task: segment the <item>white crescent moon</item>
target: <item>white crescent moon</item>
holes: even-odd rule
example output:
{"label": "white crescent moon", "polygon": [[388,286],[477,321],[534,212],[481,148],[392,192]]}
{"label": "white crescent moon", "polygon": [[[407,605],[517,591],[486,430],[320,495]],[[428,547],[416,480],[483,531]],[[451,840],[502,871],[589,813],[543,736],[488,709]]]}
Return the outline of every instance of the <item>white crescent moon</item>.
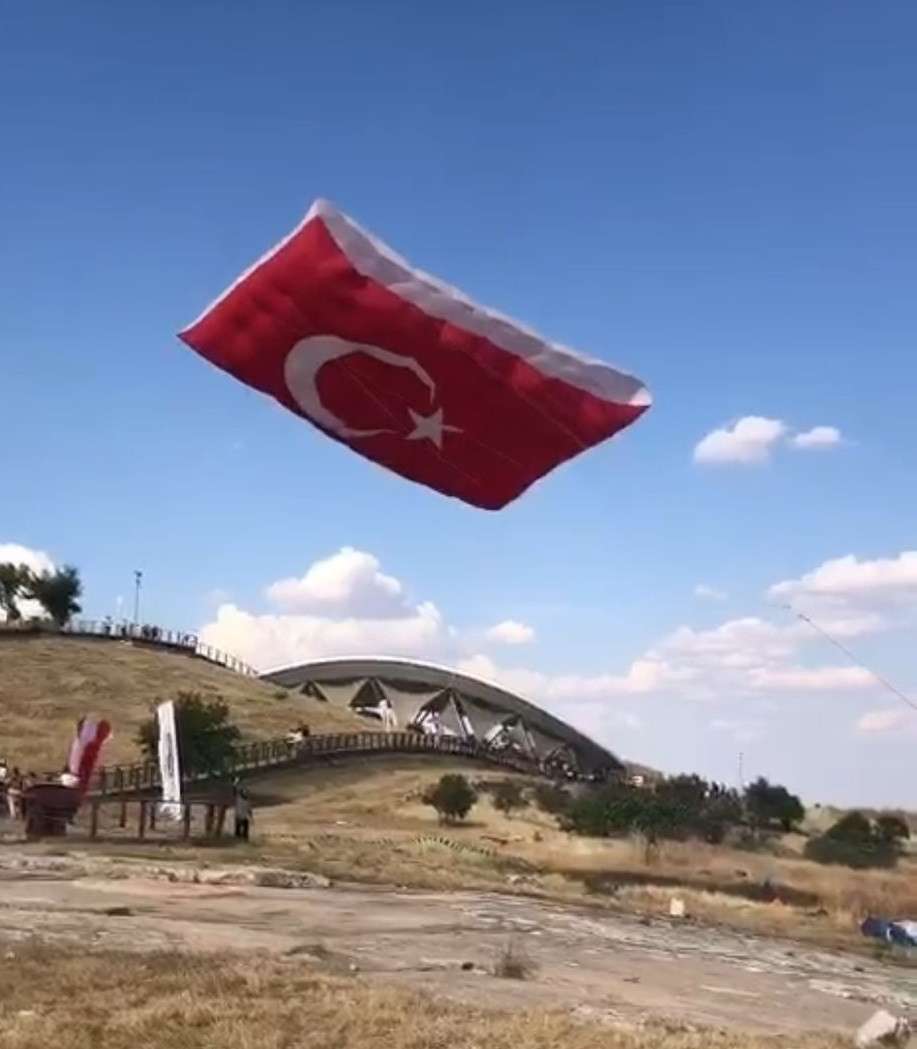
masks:
{"label": "white crescent moon", "polygon": [[363,430],[351,428],[323,405],[317,386],[318,373],[325,364],[355,353],[362,353],[395,367],[406,368],[412,371],[429,390],[432,403],[436,390],[433,380],[417,361],[412,358],[397,354],[374,345],[350,342],[333,335],[320,335],[301,339],[290,350],[284,363],[284,378],[290,394],[304,413],[314,422],[325,430],[344,438],[368,437],[384,433],[397,433],[395,430],[381,429]]}

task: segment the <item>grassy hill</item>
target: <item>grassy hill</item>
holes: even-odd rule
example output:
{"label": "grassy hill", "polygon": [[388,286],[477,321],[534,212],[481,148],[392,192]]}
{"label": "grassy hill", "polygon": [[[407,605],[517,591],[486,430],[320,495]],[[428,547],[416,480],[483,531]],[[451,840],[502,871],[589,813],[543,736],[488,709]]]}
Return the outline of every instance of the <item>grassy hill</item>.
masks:
{"label": "grassy hill", "polygon": [[175,697],[178,690],[190,690],[224,698],[231,708],[233,719],[247,739],[274,738],[304,720],[315,732],[358,731],[373,727],[365,720],[294,692],[282,690],[186,655],[141,646],[123,641],[40,636],[0,637],[0,754],[12,765],[38,772],[61,768],[78,719],[89,714],[110,720],[114,735],[102,755],[106,764],[137,760],[135,739],[139,725],[156,702]]}

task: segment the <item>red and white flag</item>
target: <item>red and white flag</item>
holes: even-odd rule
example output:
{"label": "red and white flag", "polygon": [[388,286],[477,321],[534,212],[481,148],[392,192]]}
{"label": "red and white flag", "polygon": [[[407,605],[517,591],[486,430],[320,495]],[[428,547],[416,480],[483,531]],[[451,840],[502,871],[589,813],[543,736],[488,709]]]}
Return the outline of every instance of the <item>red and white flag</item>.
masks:
{"label": "red and white flag", "polygon": [[418,271],[328,203],[319,200],[300,226],[228,289],[179,337],[210,362],[268,395],[362,455],[410,479],[484,509],[500,509],[552,469],[633,423],[652,403],[648,391],[637,378],[549,342],[511,320],[475,304],[458,291]]}
{"label": "red and white flag", "polygon": [[81,795],[86,793],[98,762],[102,746],[111,736],[111,726],[106,720],[96,721],[83,718],[78,722],[74,739],[71,745],[68,760],[68,772],[78,780],[78,789]]}

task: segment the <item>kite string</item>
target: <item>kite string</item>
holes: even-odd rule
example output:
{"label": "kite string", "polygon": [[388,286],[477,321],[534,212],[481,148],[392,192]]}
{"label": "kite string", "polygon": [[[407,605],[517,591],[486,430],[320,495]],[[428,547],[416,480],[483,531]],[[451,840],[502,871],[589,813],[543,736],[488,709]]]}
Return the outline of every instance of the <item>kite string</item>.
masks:
{"label": "kite string", "polygon": [[878,672],[866,664],[846,646],[808,616],[787,604],[785,608],[815,630],[839,650],[855,665],[865,670],[876,680],[889,691],[908,706],[917,712],[917,704],[908,696]]}

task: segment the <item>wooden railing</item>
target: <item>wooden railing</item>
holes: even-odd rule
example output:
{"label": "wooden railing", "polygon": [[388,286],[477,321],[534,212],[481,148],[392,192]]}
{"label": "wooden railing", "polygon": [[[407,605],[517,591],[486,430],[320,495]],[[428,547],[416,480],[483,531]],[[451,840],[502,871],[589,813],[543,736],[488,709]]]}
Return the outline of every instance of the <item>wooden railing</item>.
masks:
{"label": "wooden railing", "polygon": [[[410,732],[369,732],[315,735],[296,742],[280,739],[252,742],[237,747],[220,777],[250,773],[254,771],[306,766],[328,758],[359,755],[424,754],[484,761],[517,772],[532,775],[541,774],[540,765],[515,753],[499,752],[479,743],[454,737],[439,738]],[[160,784],[159,766],[154,761],[129,765],[106,766],[98,769],[90,786],[90,794],[99,797],[137,794],[157,789]],[[215,778],[207,773],[183,777],[188,786]]]}

